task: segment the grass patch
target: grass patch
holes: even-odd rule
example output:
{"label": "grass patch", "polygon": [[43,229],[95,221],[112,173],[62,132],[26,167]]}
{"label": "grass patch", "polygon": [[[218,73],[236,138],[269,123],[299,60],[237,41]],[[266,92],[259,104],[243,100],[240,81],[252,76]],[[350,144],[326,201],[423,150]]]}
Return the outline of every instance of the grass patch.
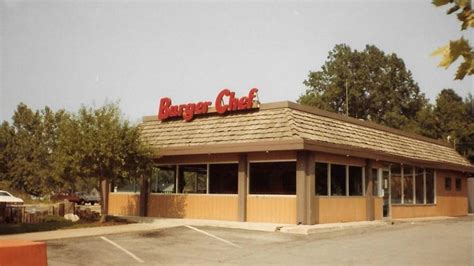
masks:
{"label": "grass patch", "polygon": [[55,216],[46,216],[42,222],[35,224],[0,224],[0,235],[25,233],[34,232],[49,231],[61,229],[71,229],[84,228],[104,226],[109,226],[126,224],[131,223],[127,221],[122,219],[116,219],[108,220],[102,223],[98,220],[80,220],[74,223],[61,217]]}

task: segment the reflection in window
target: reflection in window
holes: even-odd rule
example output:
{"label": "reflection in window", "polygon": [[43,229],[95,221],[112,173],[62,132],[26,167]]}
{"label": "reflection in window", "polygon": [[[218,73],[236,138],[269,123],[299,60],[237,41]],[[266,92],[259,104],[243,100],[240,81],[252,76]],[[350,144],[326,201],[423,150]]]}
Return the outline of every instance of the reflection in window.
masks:
{"label": "reflection in window", "polygon": [[136,193],[140,191],[139,183],[138,182],[135,178],[131,178],[133,179],[128,179],[120,180],[114,184],[114,192],[132,192]]}
{"label": "reflection in window", "polygon": [[462,182],[461,178],[456,178],[455,181],[456,191],[462,191]]}
{"label": "reflection in window", "polygon": [[222,194],[238,194],[238,164],[209,164],[209,193]]}
{"label": "reflection in window", "polygon": [[207,165],[203,164],[204,165],[179,165],[179,178],[178,182],[179,186],[179,193],[206,193],[207,179]]}
{"label": "reflection in window", "polygon": [[362,180],[363,182],[362,173],[362,167],[353,166],[349,166],[349,195],[363,195],[363,191]]}
{"label": "reflection in window", "polygon": [[446,191],[450,191],[451,189],[451,177],[445,177],[445,189]]}
{"label": "reflection in window", "polygon": [[411,166],[404,166],[403,170],[403,177],[404,203],[406,204],[410,204],[414,203],[413,201],[414,197],[413,184],[414,186],[413,175],[413,167]]}
{"label": "reflection in window", "polygon": [[[373,188],[373,195],[376,196],[381,196],[381,193],[379,191],[379,184],[378,173],[378,169],[374,168],[372,170]],[[366,182],[368,182],[367,180]]]}
{"label": "reflection in window", "polygon": [[316,187],[315,189],[316,195],[328,195],[328,164],[326,163],[316,163],[315,174],[315,179]]}
{"label": "reflection in window", "polygon": [[423,204],[424,202],[424,170],[423,168],[419,168],[417,167],[415,171],[415,190],[416,204]]}
{"label": "reflection in window", "polygon": [[340,195],[346,195],[346,165],[331,164],[331,195],[337,196]]}
{"label": "reflection in window", "polygon": [[176,166],[171,165],[169,166],[161,166],[154,168],[152,172],[152,176],[150,182],[150,188],[152,193],[175,193],[176,185]]}
{"label": "reflection in window", "polygon": [[296,195],[296,162],[269,162],[267,163],[250,163],[249,176],[249,188],[250,194],[277,194]]}
{"label": "reflection in window", "polygon": [[391,203],[393,204],[397,204],[401,203],[401,169],[400,165],[396,164],[395,164],[391,166],[391,185],[390,183],[391,189]]}
{"label": "reflection in window", "polygon": [[435,188],[434,183],[435,185],[434,178],[434,170],[432,169],[426,169],[426,203],[431,204],[435,203],[434,202],[434,194]]}

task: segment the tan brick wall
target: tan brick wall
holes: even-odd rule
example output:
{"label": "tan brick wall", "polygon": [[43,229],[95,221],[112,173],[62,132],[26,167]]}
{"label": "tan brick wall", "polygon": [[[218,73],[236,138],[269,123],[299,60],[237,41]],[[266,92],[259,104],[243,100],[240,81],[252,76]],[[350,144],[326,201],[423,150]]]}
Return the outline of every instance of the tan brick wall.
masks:
{"label": "tan brick wall", "polygon": [[196,194],[150,194],[148,200],[148,208],[147,212],[149,217],[185,218],[204,219],[237,221],[238,217],[238,199],[237,195],[218,195]]}
{"label": "tan brick wall", "polygon": [[131,193],[123,193],[118,192],[114,193],[109,193],[109,200],[108,213],[112,215],[137,216],[139,215],[139,194]]}

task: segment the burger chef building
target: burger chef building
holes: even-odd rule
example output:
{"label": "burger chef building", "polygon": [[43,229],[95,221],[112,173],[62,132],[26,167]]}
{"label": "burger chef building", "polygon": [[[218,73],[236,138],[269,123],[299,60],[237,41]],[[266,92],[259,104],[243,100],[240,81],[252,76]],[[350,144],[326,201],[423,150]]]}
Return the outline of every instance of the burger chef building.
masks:
{"label": "burger chef building", "polygon": [[467,215],[468,207],[467,176],[474,171],[474,167],[447,143],[379,125],[371,122],[363,121],[290,102],[259,104],[257,98],[257,89],[252,89],[246,96],[239,97],[227,89],[219,93],[215,102],[200,102],[196,104],[173,105],[171,99],[165,98],[161,100],[158,116],[144,117],[141,127],[143,141],[155,151],[156,167],[149,178],[144,178],[136,192],[124,191],[118,188],[109,194],[108,214],[123,215],[137,215],[155,217],[187,218],[296,224],[310,224],[357,221],[435,216],[456,216]]}

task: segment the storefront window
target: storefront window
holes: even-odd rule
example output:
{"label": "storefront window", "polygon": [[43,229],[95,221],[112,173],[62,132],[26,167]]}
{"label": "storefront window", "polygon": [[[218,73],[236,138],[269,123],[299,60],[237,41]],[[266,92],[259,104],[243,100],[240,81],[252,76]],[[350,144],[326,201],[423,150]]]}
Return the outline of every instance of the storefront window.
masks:
{"label": "storefront window", "polygon": [[396,164],[395,164],[391,166],[391,203],[393,204],[397,204],[401,203],[401,198],[402,192],[401,194],[402,189],[401,184],[401,169],[400,165]]}
{"label": "storefront window", "polygon": [[451,177],[445,177],[445,189],[446,191],[450,191],[451,189]]}
{"label": "storefront window", "polygon": [[455,181],[456,191],[462,191],[462,182],[461,178],[456,178]]}
{"label": "storefront window", "polygon": [[356,195],[360,196],[363,195],[363,191],[362,180],[363,180],[362,175],[362,167],[350,166],[349,167],[349,195]]}
{"label": "storefront window", "polygon": [[413,187],[414,183],[413,176],[413,167],[411,166],[404,166],[403,177],[404,182],[403,180],[404,203],[407,204],[413,204],[414,202],[414,192]]}
{"label": "storefront window", "polygon": [[346,165],[331,164],[331,195],[335,196],[339,196],[346,195]]}
{"label": "storefront window", "polygon": [[250,163],[249,176],[249,186],[250,194],[273,194],[296,195],[296,162],[266,162],[264,163]]}
{"label": "storefront window", "polygon": [[434,196],[435,186],[435,181],[434,170],[430,169],[426,169],[426,203],[431,204],[435,203],[434,202],[435,194]]}
{"label": "storefront window", "polygon": [[152,176],[150,182],[150,189],[152,193],[175,193],[176,187],[176,165],[170,165],[168,166],[160,166],[153,169]]}
{"label": "storefront window", "polygon": [[209,164],[209,193],[216,194],[238,194],[238,164]]}
{"label": "storefront window", "polygon": [[118,182],[113,185],[113,192],[131,192],[136,193],[140,191],[140,188],[138,183],[136,179],[126,179]]}
{"label": "storefront window", "polygon": [[326,163],[316,163],[315,174],[315,181],[316,185],[315,189],[316,195],[328,195],[328,164]]}
{"label": "storefront window", "polygon": [[178,179],[179,189],[178,193],[206,193],[207,183],[207,167],[206,163],[201,165],[181,165],[177,168],[179,168],[179,174]]}
{"label": "storefront window", "polygon": [[417,167],[415,171],[415,190],[416,204],[423,204],[424,202],[424,170],[423,168],[419,168]]}

